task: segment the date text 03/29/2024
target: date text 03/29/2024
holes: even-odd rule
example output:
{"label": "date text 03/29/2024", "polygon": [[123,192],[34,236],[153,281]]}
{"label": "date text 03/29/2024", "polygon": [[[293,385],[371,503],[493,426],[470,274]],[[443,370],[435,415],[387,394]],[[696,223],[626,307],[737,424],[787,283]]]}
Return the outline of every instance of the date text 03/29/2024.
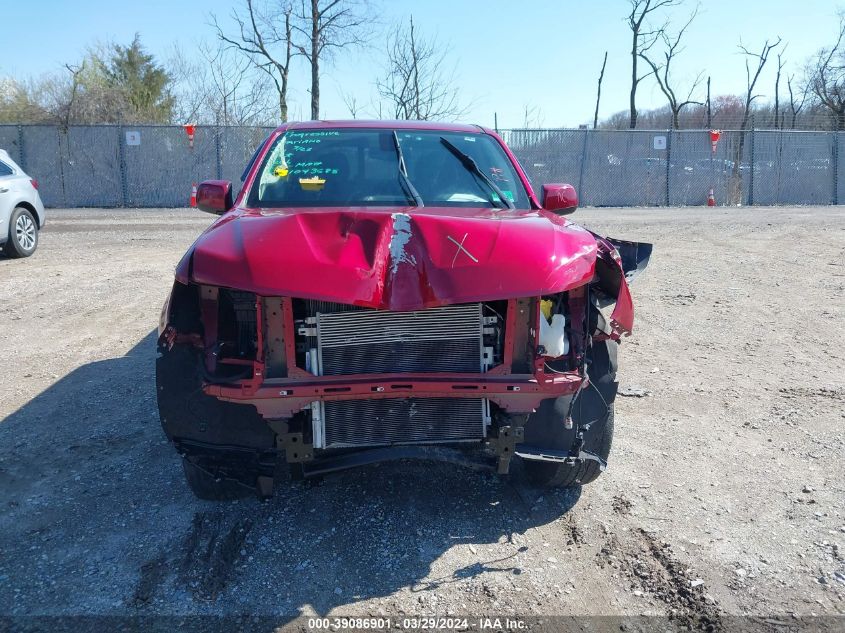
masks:
{"label": "date text 03/29/2024", "polygon": [[392,629],[409,630],[451,630],[455,631],[478,630],[484,631],[493,630],[504,630],[508,631],[523,630],[527,628],[527,623],[520,618],[508,617],[405,617],[400,620],[388,617],[336,617],[332,618],[309,618],[307,622],[307,630],[312,631],[359,631],[363,630],[380,631],[387,631]]}

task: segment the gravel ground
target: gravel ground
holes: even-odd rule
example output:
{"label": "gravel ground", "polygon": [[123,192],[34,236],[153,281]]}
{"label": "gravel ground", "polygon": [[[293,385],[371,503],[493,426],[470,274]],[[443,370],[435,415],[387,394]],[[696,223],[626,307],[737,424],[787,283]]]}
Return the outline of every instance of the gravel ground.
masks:
{"label": "gravel ground", "polygon": [[273,500],[217,504],[195,500],[182,480],[181,467],[158,424],[154,386],[154,330],[177,260],[211,217],[191,210],[52,210],[37,254],[28,260],[0,260],[0,357],[7,359],[0,399],[0,615],[148,614],[462,614],[673,615],[682,622],[723,624],[732,613],[769,617],[845,614],[845,363],[843,319],[845,272],[845,208],[791,209],[600,209],[579,211],[575,219],[602,233],[656,244],[649,270],[633,286],[638,311],[636,333],[620,348],[622,387],[641,397],[618,397],[616,439],[609,469],[596,483],[579,491],[544,492],[529,488],[517,477],[501,479],[445,465],[395,463],[346,472],[314,485],[283,483]]}

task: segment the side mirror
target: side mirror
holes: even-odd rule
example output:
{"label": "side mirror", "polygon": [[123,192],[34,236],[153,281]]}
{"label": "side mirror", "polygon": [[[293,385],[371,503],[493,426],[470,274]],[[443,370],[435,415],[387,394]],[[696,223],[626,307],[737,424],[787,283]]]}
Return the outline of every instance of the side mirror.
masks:
{"label": "side mirror", "polygon": [[230,181],[216,180],[203,181],[198,187],[197,192],[197,207],[201,210],[210,213],[220,215],[230,210],[234,205],[233,200],[232,185]]}
{"label": "side mirror", "polygon": [[546,184],[542,186],[542,203],[544,208],[559,215],[566,215],[575,211],[578,206],[578,197],[574,187],[569,184]]}

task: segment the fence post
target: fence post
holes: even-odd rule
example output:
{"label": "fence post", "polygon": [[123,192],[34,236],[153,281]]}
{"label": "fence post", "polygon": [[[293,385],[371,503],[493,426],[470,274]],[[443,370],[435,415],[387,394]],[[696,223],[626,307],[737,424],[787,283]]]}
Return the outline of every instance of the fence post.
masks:
{"label": "fence post", "polygon": [[216,177],[218,180],[222,180],[222,170],[221,147],[221,129],[219,125],[216,128],[215,140],[216,160]]}
{"label": "fence post", "polygon": [[27,171],[26,159],[24,149],[24,141],[23,126],[19,124],[17,127],[19,152],[20,166],[23,171]]}
{"label": "fence post", "polygon": [[753,127],[753,114],[752,117],[752,122],[749,164],[749,188],[747,206],[753,206],[754,202],[754,190],[755,180],[754,176],[756,164],[755,160],[755,134],[756,128]]}
{"label": "fence post", "polygon": [[590,130],[588,129],[584,129],[584,138],[582,144],[582,152],[577,193],[579,197],[579,203],[583,206],[584,202],[583,195],[583,180],[587,156],[587,149],[588,137]]}
{"label": "fence post", "polygon": [[666,176],[665,199],[665,206],[670,207],[670,189],[671,157],[671,151],[673,134],[673,130],[669,129],[667,133],[666,165]]}
{"label": "fence post", "polygon": [[57,150],[58,158],[59,178],[61,185],[62,207],[68,207],[67,199],[68,201],[65,174],[65,162],[62,141],[64,137],[64,146],[69,149],[69,126],[59,126],[56,128],[57,136]]}
{"label": "fence post", "polygon": [[839,205],[838,184],[839,160],[839,142],[841,133],[837,131],[833,133],[832,161],[833,189],[833,205]]}
{"label": "fence post", "polygon": [[124,208],[128,207],[127,180],[126,175],[125,152],[125,134],[123,125],[119,125],[117,129],[118,131],[119,155],[119,166],[122,197],[122,205]]}

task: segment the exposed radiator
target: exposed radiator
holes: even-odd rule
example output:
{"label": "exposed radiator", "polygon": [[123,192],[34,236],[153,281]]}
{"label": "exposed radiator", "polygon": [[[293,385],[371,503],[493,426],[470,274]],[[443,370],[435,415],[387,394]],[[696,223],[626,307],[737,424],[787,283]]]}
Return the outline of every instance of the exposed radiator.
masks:
{"label": "exposed radiator", "polygon": [[315,424],[315,431],[324,433],[322,437],[314,436],[314,446],[318,448],[331,448],[377,446],[421,443],[430,444],[480,441],[484,438],[489,417],[488,402],[483,399],[417,398],[370,400],[328,401],[324,403],[313,403],[312,412],[323,416],[323,424],[318,428]]}
{"label": "exposed radiator", "polygon": [[[485,327],[495,323],[495,317],[484,317],[480,303],[440,307],[411,312],[394,312],[363,309],[324,302],[307,302],[306,318],[298,323],[299,340],[308,351],[306,369],[317,375],[330,376],[383,373],[387,374],[422,373],[482,373],[492,364],[493,348],[484,345]],[[384,399],[313,402],[311,409],[314,448],[381,446],[395,444],[470,442],[483,440],[490,421],[488,400],[479,398],[391,398]]]}
{"label": "exposed radiator", "polygon": [[481,373],[484,367],[483,324],[481,303],[433,308],[414,312],[358,311],[327,313],[318,312],[315,318],[316,334],[317,367],[310,367],[311,371],[319,375],[341,375],[379,373],[438,372],[462,372]]}

